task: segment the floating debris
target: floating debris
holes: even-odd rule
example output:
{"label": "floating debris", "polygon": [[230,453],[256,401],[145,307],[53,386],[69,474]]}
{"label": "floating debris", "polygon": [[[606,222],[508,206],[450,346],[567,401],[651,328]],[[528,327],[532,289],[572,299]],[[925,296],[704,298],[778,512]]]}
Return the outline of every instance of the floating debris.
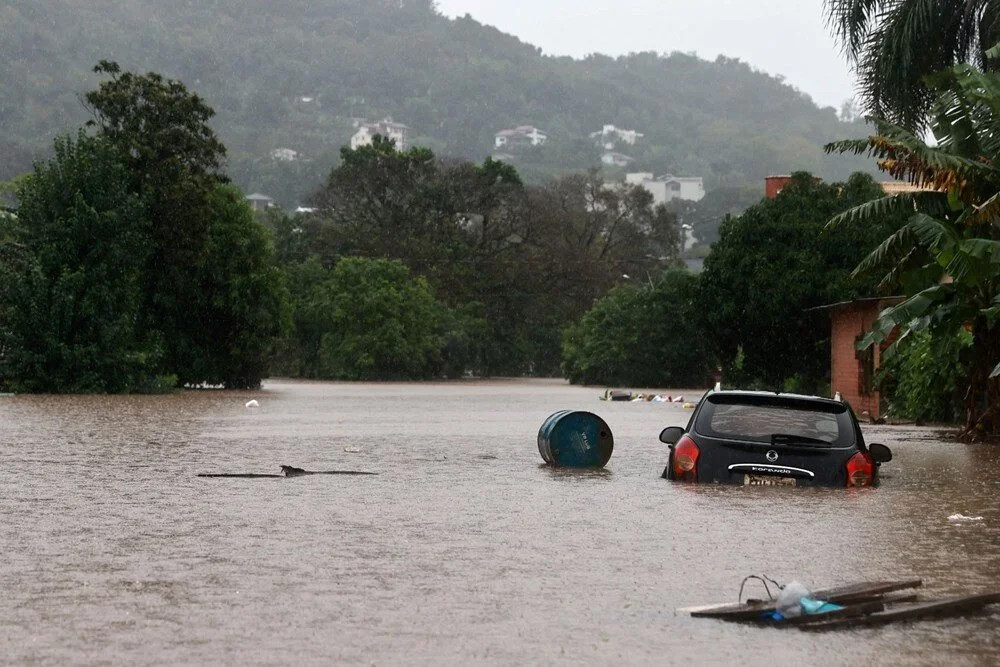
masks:
{"label": "floating debris", "polygon": [[[1000,592],[991,592],[932,600],[918,601],[915,594],[888,595],[900,591],[920,587],[923,581],[915,580],[867,582],[817,590],[810,593],[801,586],[790,596],[783,593],[776,600],[767,589],[770,600],[751,600],[683,609],[693,616],[779,627],[794,627],[801,630],[818,631],[887,624],[892,622],[968,615],[982,611],[985,607],[1000,603]],[[807,595],[797,595],[805,591]]]}
{"label": "floating debris", "polygon": [[245,405],[246,408],[258,408],[260,403],[256,400],[249,400]]}
{"label": "floating debris", "polygon": [[948,520],[955,522],[962,521],[979,521],[983,520],[983,516],[967,516],[959,513],[948,516]]}
{"label": "floating debris", "polygon": [[295,477],[307,475],[376,475],[379,473],[371,472],[344,470],[322,471],[311,471],[291,466],[281,465],[282,474],[246,473],[200,473],[196,477],[215,478],[278,478]]}
{"label": "floating debris", "polygon": [[667,394],[658,394],[606,389],[599,397],[600,400],[611,401],[642,402],[661,402],[682,403],[686,400],[683,395],[674,396]]}

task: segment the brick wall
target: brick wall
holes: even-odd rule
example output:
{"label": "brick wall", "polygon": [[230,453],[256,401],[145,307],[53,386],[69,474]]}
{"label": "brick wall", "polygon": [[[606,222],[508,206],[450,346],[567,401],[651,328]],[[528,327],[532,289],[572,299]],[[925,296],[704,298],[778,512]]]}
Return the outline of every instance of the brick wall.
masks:
{"label": "brick wall", "polygon": [[769,199],[774,199],[777,195],[791,180],[791,176],[781,175],[774,175],[765,177],[765,197]]}
{"label": "brick wall", "polygon": [[[879,395],[874,390],[866,391],[864,386],[865,360],[859,358],[854,344],[859,336],[869,331],[881,308],[879,301],[851,302],[831,309],[831,386],[833,392],[840,392],[843,399],[849,403],[860,418],[863,412],[868,412],[872,419],[878,418],[880,411]],[[871,352],[873,356],[870,367],[871,371],[878,368],[879,358],[879,351],[876,346]]]}

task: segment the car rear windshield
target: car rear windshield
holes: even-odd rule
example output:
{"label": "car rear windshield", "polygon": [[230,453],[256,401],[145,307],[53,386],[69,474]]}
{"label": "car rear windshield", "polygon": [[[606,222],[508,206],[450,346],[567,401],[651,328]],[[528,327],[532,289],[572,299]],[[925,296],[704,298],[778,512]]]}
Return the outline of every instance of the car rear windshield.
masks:
{"label": "car rear windshield", "polygon": [[803,444],[816,446],[839,447],[853,445],[855,438],[852,420],[846,406],[840,404],[779,397],[726,395],[708,396],[699,414],[696,426],[698,432],[713,437],[774,443]]}

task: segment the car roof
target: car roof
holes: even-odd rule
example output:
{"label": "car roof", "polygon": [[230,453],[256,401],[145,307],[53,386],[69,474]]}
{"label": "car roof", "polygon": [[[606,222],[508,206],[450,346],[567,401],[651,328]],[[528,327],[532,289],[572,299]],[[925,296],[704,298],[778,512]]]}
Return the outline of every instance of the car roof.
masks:
{"label": "car roof", "polygon": [[713,389],[706,392],[706,397],[714,396],[718,395],[723,396],[745,396],[749,398],[761,398],[765,397],[774,398],[783,398],[796,401],[809,401],[816,402],[828,405],[837,405],[841,406],[845,405],[843,401],[826,397],[793,393],[761,391],[749,390],[717,390]]}

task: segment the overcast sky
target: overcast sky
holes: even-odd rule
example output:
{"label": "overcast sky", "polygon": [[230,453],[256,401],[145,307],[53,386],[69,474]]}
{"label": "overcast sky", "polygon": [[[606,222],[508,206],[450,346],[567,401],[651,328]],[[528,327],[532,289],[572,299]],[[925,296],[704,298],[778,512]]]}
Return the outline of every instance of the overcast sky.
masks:
{"label": "overcast sky", "polygon": [[696,52],[698,56],[712,61],[720,53],[743,61],[770,74],[783,75],[788,83],[811,96],[817,104],[836,108],[853,95],[854,80],[825,23],[822,0],[770,0],[763,2],[736,0],[436,0],[440,11],[450,17],[471,14],[474,18],[541,48],[545,54],[579,57],[595,52],[616,56],[636,51]]}

